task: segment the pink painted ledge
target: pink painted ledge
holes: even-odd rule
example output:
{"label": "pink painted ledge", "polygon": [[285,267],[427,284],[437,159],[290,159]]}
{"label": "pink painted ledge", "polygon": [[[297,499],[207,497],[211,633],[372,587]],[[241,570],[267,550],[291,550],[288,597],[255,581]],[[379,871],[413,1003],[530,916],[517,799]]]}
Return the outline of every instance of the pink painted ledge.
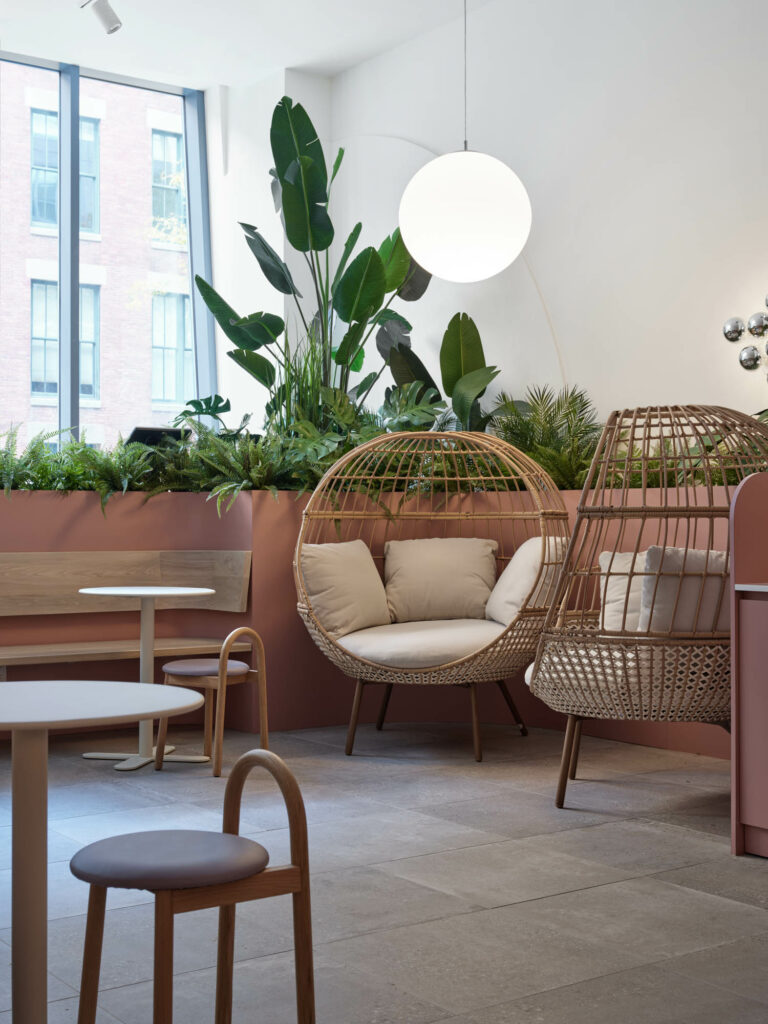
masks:
{"label": "pink painted ledge", "polygon": [[[318,651],[298,616],[291,563],[306,497],[281,491],[277,499],[267,492],[242,493],[229,511],[218,517],[215,504],[202,494],[168,493],[146,500],[141,492],[112,497],[103,516],[97,495],[83,491],[64,496],[48,492],[14,492],[10,500],[0,496],[0,551],[186,549],[253,549],[249,610],[244,615],[200,610],[161,611],[157,616],[157,635],[224,636],[235,626],[248,623],[261,633],[266,647],[270,726],[273,730],[300,729],[344,724],[348,720],[353,684]],[[43,637],[50,642],[132,637],[138,633],[138,615],[118,612],[0,619],[0,644],[32,643]],[[606,738],[725,758],[729,757],[729,739],[724,730],[711,726],[689,724],[585,722],[584,733]],[[396,687],[387,719],[402,722],[469,722],[468,697],[463,690],[438,687]],[[520,677],[511,681],[511,689],[529,726],[562,729],[565,720],[531,695]],[[136,679],[137,662],[111,662],[56,666],[56,677]],[[245,688],[233,688],[228,698],[227,725],[255,733],[258,723],[253,697]],[[509,713],[495,687],[488,686],[479,695],[482,721],[508,725]],[[52,666],[9,668],[9,678],[51,678]],[[379,697],[372,686],[363,707],[361,721],[374,721]],[[573,520],[580,493],[563,491],[563,499]],[[198,715],[179,720],[199,721]]]}

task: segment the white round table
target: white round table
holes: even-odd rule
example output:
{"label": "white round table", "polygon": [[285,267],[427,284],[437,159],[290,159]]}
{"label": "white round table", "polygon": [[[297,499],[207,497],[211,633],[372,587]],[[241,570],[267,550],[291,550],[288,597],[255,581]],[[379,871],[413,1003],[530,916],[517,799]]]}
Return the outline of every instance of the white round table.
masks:
{"label": "white round table", "polygon": [[181,713],[199,708],[204,698],[196,691],[175,687],[144,687],[128,682],[66,681],[3,682],[0,699],[0,730],[12,730],[12,986],[13,1020],[23,1024],[45,1024],[47,1017],[47,758],[49,729],[117,724]]}
{"label": "white round table", "polygon": [[[172,598],[214,595],[215,590],[208,588],[160,586],[107,586],[105,587],[81,588],[79,592],[86,595],[121,598],[135,598],[140,600],[140,655],[139,682],[146,684],[154,684],[155,601],[159,598]],[[114,768],[119,771],[128,771],[137,769],[154,762],[152,720],[140,722],[138,752],[119,753],[111,752],[89,752],[82,755],[89,759],[114,760],[119,762]],[[164,760],[192,763],[203,763],[211,760],[205,755],[172,755],[173,747],[166,746]]]}

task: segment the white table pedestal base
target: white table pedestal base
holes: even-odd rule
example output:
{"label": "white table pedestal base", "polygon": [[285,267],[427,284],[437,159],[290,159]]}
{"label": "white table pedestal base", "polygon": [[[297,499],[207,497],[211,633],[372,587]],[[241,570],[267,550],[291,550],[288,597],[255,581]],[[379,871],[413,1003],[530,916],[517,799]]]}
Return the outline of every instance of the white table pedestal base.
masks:
{"label": "white table pedestal base", "polygon": [[[138,769],[154,762],[155,748],[151,748],[150,753],[146,755],[136,752],[88,752],[81,755],[86,759],[109,760],[119,761],[114,770],[123,771],[129,771]],[[166,750],[174,751],[176,747],[166,747]]]}

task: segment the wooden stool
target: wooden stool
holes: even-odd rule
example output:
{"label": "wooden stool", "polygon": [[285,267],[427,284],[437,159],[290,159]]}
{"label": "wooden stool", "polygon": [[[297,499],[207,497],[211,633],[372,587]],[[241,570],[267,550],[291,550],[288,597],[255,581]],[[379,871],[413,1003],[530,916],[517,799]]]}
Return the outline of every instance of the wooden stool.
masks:
{"label": "wooden stool", "polygon": [[[239,627],[224,640],[219,658],[197,659],[186,659],[169,662],[163,666],[164,684],[204,689],[205,695],[204,755],[213,758],[213,776],[221,776],[223,749],[223,738],[227,687],[254,680],[258,688],[260,738],[262,749],[268,749],[268,723],[265,657],[263,644],[258,633],[248,627]],[[252,640],[256,666],[253,670],[246,662],[230,659],[229,655],[234,641],[247,634]],[[162,769],[168,722],[166,718],[160,719],[155,754],[155,770]],[[217,690],[214,727],[214,694]]]}
{"label": "wooden stool", "polygon": [[[173,1024],[173,944],[174,914],[219,906],[215,1024],[231,1024],[235,919],[236,903],[292,893],[298,1024],[315,1024],[310,896],[306,817],[299,785],[285,763],[271,751],[253,750],[241,756],[232,769],[225,789],[222,833],[191,830],[151,831],[111,837],[86,846],[71,859],[72,874],[90,884],[78,1020],[78,1024],[95,1024],[107,887],[146,889],[155,894],[154,975],[154,1024]],[[238,834],[242,791],[247,774],[256,766],[264,767],[277,781],[285,802],[289,823],[291,864],[267,868],[269,857],[264,847]]]}

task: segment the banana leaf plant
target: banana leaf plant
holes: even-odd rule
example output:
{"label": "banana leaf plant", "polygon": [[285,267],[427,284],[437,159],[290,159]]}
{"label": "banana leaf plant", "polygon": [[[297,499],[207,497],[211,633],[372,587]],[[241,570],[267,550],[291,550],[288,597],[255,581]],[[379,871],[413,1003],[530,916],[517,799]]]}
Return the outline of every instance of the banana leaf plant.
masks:
{"label": "banana leaf plant", "polygon": [[[457,313],[451,319],[443,337],[440,353],[440,363],[443,391],[451,401],[453,418],[459,430],[484,431],[491,419],[499,413],[501,407],[484,411],[481,401],[489,385],[500,372],[497,367],[486,365],[482,342],[476,324],[467,313]],[[439,410],[444,407],[438,387],[421,360],[412,350],[409,335],[399,323],[385,322],[379,329],[377,340],[380,352],[385,352],[396,386],[402,390],[418,384],[420,401],[431,398]],[[393,405],[395,397],[389,396],[388,401]]]}
{"label": "banana leaf plant", "polygon": [[[355,252],[363,225],[357,222],[345,242],[335,267],[331,266],[330,251],[335,231],[328,211],[332,188],[345,154],[340,147],[329,174],[320,140],[306,110],[286,96],[275,107],[271,124],[270,139],[274,165],[270,173],[273,198],[280,213],[288,243],[305,261],[311,280],[311,296],[303,298],[288,267],[255,226],[242,222],[243,237],[268,282],[295,306],[301,337],[320,354],[318,390],[334,389],[349,395],[358,413],[387,364],[369,372],[351,388],[351,376],[362,371],[368,340],[379,326],[387,323],[408,326],[404,318],[390,308],[393,300],[415,301],[424,293],[431,277],[410,258],[397,229],[376,248],[369,246]],[[276,314],[260,311],[242,317],[199,275],[195,280],[201,295],[227,338],[235,345],[226,355],[270,391],[269,409],[290,407],[289,382],[296,374],[297,345],[288,343],[285,320]]]}

